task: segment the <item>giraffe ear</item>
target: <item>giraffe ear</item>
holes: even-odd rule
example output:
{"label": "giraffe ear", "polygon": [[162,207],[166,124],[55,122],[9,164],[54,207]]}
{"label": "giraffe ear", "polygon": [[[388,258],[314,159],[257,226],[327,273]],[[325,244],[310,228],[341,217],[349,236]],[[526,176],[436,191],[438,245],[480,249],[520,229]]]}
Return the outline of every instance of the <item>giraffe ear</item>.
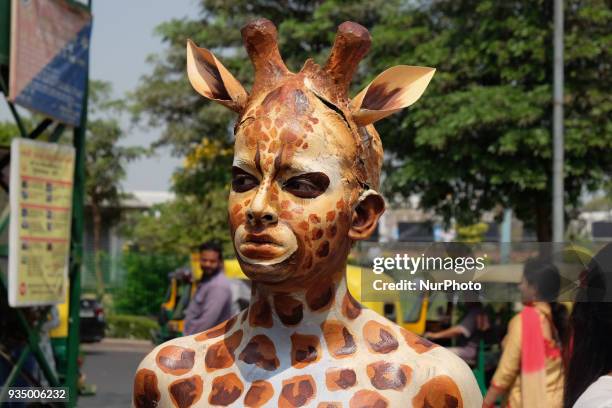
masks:
{"label": "giraffe ear", "polygon": [[435,68],[399,65],[388,69],[379,75],[351,101],[351,107],[353,118],[358,125],[364,126],[375,122],[415,103],[424,92],[435,72]]}
{"label": "giraffe ear", "polygon": [[189,80],[194,89],[203,96],[213,100],[237,112],[241,112],[245,105],[248,97],[247,93],[240,83],[234,77],[210,51],[206,49],[197,47],[193,41],[189,39],[187,42],[187,71]]}

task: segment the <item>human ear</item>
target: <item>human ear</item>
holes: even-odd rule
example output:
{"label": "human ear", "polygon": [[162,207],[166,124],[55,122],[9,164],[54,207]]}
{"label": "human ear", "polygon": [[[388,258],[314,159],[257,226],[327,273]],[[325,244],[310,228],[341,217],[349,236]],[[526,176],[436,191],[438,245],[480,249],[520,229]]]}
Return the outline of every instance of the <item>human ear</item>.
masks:
{"label": "human ear", "polygon": [[351,221],[351,226],[348,233],[349,238],[353,240],[365,240],[375,231],[378,221],[385,209],[384,199],[375,190],[366,190],[360,197],[358,202],[353,211]]}
{"label": "human ear", "polygon": [[187,71],[189,80],[194,89],[203,96],[222,104],[227,107],[237,112],[241,112],[245,106],[248,96],[247,92],[238,81],[209,50],[197,47],[192,40],[187,40]]}
{"label": "human ear", "polygon": [[435,73],[435,68],[399,65],[388,69],[379,75],[351,101],[351,109],[354,121],[361,126],[371,124],[415,103],[423,93]]}

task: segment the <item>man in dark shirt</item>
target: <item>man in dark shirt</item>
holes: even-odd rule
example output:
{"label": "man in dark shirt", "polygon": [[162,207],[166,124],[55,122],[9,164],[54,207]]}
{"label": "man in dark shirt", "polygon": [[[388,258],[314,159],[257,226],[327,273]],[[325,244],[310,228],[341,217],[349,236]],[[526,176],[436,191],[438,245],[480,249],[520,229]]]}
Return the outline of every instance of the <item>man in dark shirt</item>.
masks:
{"label": "man in dark shirt", "polygon": [[205,243],[199,246],[200,262],[200,266],[202,270],[202,277],[198,284],[196,291],[185,313],[185,322],[183,334],[189,335],[201,332],[215,326],[231,317],[231,307],[232,299],[230,283],[223,272],[223,260],[221,247],[213,243]]}

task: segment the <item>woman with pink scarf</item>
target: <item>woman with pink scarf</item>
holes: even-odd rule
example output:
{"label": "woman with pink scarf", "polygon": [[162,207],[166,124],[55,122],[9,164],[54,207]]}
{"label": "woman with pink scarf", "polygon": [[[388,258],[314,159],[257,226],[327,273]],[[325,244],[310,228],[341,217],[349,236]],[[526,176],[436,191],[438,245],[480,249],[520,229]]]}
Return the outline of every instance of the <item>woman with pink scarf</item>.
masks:
{"label": "woman with pink scarf", "polygon": [[567,325],[567,311],[564,306],[556,302],[560,287],[560,274],[555,266],[543,260],[533,259],[526,262],[520,287],[524,309],[510,321],[507,334],[502,343],[503,351],[499,364],[483,403],[483,408],[493,407],[498,396],[506,395],[503,406],[514,408],[534,408],[538,407],[556,408],[562,406],[564,380],[561,347]]}

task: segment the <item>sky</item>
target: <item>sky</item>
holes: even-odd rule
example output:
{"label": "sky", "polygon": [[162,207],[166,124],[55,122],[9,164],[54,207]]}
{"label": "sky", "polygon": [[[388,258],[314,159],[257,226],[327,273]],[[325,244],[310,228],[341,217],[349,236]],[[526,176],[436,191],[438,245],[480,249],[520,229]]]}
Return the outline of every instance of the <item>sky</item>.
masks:
{"label": "sky", "polygon": [[[93,11],[94,19],[92,36],[90,78],[112,82],[116,96],[122,96],[127,92],[135,88],[141,75],[151,71],[151,66],[146,63],[146,56],[160,51],[165,47],[159,38],[152,33],[157,25],[172,18],[181,18],[198,15],[197,0],[93,0]],[[158,151],[157,157],[139,160],[129,165],[124,186],[125,191],[147,190],[152,191],[167,191],[170,186],[170,178],[174,168],[181,164],[181,159],[170,156],[169,149]],[[131,129],[123,144],[148,146],[160,133],[158,129]]]}
{"label": "sky", "polygon": [[[134,89],[142,75],[151,71],[151,66],[146,63],[146,56],[161,51],[164,47],[160,38],[154,35],[154,28],[160,23],[171,19],[198,15],[198,0],[93,0],[93,25],[90,54],[90,78],[110,82],[113,86],[114,96],[122,97],[129,91]],[[182,158],[170,157],[169,150],[159,150],[156,157],[141,159],[129,164],[123,187],[125,191],[167,191],[170,187],[170,179],[174,168],[180,165]],[[140,129],[129,125],[129,121],[124,117],[124,129],[129,133],[122,144],[148,146],[154,141],[159,133],[159,129]],[[12,118],[5,104],[0,104],[0,119],[7,120]]]}

